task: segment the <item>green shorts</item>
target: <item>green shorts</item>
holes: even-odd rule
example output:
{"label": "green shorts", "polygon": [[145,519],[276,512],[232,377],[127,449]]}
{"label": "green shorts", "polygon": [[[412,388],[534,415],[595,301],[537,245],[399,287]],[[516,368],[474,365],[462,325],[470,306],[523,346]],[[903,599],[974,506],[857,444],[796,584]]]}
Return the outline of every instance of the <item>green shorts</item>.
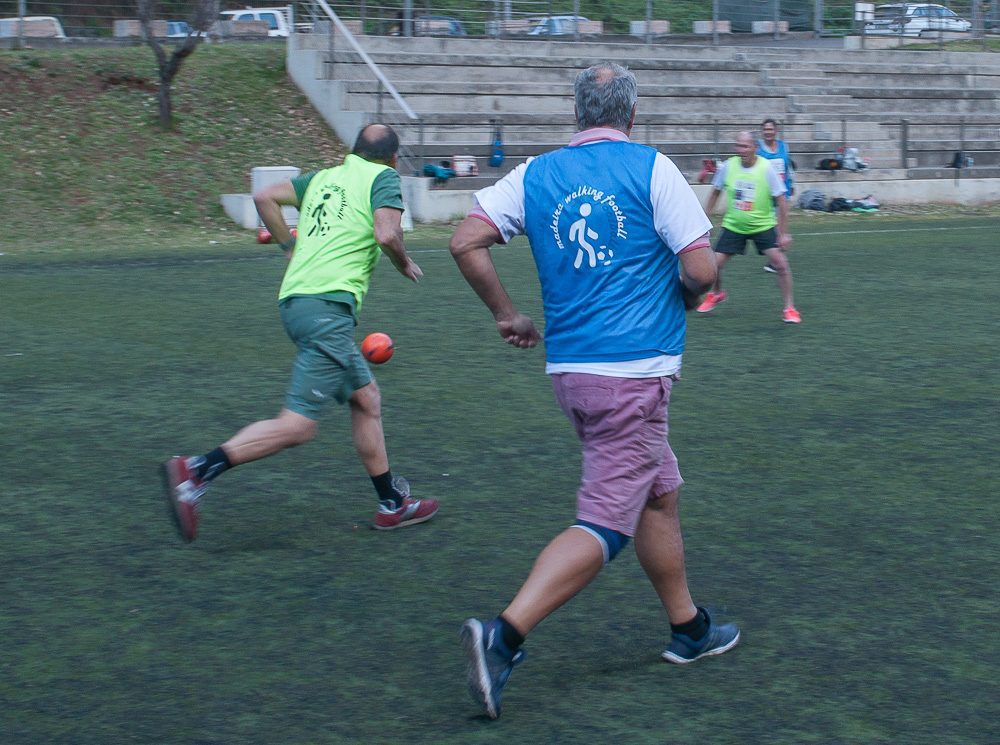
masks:
{"label": "green shorts", "polygon": [[325,402],[332,398],[342,405],[350,398],[354,391],[368,384],[374,377],[354,341],[354,317],[349,304],[311,297],[292,297],[280,302],[281,318],[286,332],[298,348],[285,401],[285,408],[314,420],[318,419]]}

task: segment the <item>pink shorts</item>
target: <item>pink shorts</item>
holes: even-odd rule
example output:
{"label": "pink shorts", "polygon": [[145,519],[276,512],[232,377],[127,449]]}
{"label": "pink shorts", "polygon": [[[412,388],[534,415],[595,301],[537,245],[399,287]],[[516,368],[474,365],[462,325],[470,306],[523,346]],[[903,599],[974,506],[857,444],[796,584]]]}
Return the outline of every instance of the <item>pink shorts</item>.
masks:
{"label": "pink shorts", "polygon": [[556,399],[574,427],[582,444],[582,480],[577,496],[577,518],[633,536],[647,501],[677,489],[683,484],[676,457],[668,443],[668,406],[673,380],[668,377],[634,379],[575,373],[551,374]]}

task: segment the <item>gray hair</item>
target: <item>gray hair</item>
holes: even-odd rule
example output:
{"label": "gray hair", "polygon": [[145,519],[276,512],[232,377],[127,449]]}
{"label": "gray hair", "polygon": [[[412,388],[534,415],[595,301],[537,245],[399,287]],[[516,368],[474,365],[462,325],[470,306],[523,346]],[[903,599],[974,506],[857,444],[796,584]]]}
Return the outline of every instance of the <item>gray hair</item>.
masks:
{"label": "gray hair", "polygon": [[612,62],[605,62],[590,67],[578,74],[575,83],[575,97],[577,125],[580,130],[601,126],[609,127],[623,131],[627,130],[631,119],[632,110],[637,101],[638,95],[636,79],[633,73],[623,66]]}

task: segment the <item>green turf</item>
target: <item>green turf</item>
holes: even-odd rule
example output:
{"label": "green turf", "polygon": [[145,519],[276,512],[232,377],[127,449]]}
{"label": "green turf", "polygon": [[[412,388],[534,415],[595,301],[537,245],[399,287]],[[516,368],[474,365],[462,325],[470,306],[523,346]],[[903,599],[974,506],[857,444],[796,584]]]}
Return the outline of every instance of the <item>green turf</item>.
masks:
{"label": "green turf", "polygon": [[[423,229],[409,239],[426,280],[413,287],[381,264],[357,332],[389,331],[399,350],[379,374],[391,460],[420,493],[441,497],[443,510],[432,523],[387,535],[369,530],[374,492],[349,447],[345,411],[332,409],[313,443],[224,475],[210,491],[198,542],[182,546],[165,516],[156,467],[169,454],[209,450],[242,425],[280,407],[292,352],[278,321],[273,297],[284,261],[243,234],[214,246],[195,228],[124,260],[133,243],[112,241],[94,258],[85,251],[31,251],[0,256],[0,465],[4,486],[0,580],[0,703],[5,743],[430,743],[734,743],[990,743],[1000,741],[996,591],[1000,567],[1000,520],[996,509],[998,245],[994,218],[799,217],[792,259],[802,326],[782,325],[777,290],[757,257],[736,258],[726,272],[730,299],[710,315],[691,317],[684,379],[674,390],[671,439],[688,482],[683,503],[690,581],[697,600],[742,625],[745,640],[733,653],[681,669],[658,661],[668,637],[664,616],[630,548],[588,589],[536,630],[506,692],[504,718],[489,723],[467,698],[457,631],[463,617],[496,613],[507,602],[546,541],[571,521],[579,461],[576,441],[553,401],[540,352],[506,347],[444,250],[446,232]],[[517,303],[538,315],[537,283],[523,242],[494,255]]]}

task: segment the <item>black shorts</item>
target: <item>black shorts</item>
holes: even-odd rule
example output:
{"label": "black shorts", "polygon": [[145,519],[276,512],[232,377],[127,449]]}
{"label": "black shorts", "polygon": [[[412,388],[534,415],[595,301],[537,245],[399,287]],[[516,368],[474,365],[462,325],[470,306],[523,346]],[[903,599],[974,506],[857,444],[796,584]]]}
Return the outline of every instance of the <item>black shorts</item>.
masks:
{"label": "black shorts", "polygon": [[739,234],[723,227],[714,250],[719,253],[744,255],[747,240],[753,241],[759,255],[764,255],[767,250],[778,248],[776,228],[771,228],[761,232],[750,234]]}

